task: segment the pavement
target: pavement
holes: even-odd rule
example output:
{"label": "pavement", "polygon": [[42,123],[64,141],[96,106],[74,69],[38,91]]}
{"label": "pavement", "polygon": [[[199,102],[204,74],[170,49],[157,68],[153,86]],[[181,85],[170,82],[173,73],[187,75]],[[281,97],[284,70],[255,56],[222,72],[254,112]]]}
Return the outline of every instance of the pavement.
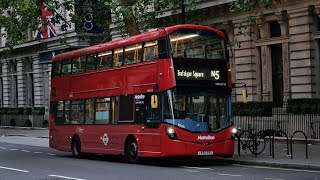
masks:
{"label": "pavement", "polygon": [[[250,165],[259,167],[263,168],[265,166],[276,168],[289,168],[320,171],[320,145],[319,141],[315,140],[308,140],[308,158],[306,158],[306,153],[304,141],[296,139],[293,144],[293,156],[287,155],[287,146],[283,141],[279,140],[275,142],[274,149],[274,159],[270,154],[270,146],[269,142],[267,142],[265,150],[260,154],[256,156],[252,154],[249,150],[241,150],[239,156],[238,152],[237,141],[235,144],[235,153],[233,157],[229,158],[212,157],[208,157],[201,159],[205,162],[211,161],[210,162],[214,161],[231,164]],[[48,129],[44,128],[34,128],[8,127],[0,126],[0,142],[29,145],[43,147],[48,147]]]}

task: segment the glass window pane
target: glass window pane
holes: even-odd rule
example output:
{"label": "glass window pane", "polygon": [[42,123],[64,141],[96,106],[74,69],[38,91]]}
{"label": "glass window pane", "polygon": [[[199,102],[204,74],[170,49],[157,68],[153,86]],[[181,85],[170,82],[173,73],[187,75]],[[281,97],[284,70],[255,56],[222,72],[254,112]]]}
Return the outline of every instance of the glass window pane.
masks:
{"label": "glass window pane", "polygon": [[72,101],[71,108],[71,119],[70,117],[71,122],[69,123],[74,124],[82,124],[84,119],[84,105],[83,100],[74,100],[76,101]]}
{"label": "glass window pane", "polygon": [[146,42],[144,46],[144,56],[143,60],[146,61],[150,61],[155,60],[159,58],[158,53],[158,42],[156,41],[149,41],[151,42]]}
{"label": "glass window pane", "polygon": [[70,59],[68,60],[62,61],[62,71],[61,75],[63,76],[64,75],[69,75],[71,72],[71,60]]}
{"label": "glass window pane", "polygon": [[112,63],[113,59],[112,55],[112,51],[111,50],[109,51],[102,52],[98,54],[97,63],[97,69],[108,68],[112,67]]}
{"label": "glass window pane", "polygon": [[72,62],[73,66],[73,71],[72,69],[73,73],[75,73],[84,72],[85,68],[85,66],[86,56],[80,56],[82,57],[78,57],[74,58]]}
{"label": "glass window pane", "polygon": [[87,99],[86,102],[86,108],[85,117],[86,115],[85,120],[85,124],[93,124],[94,120],[94,99]]}
{"label": "glass window pane", "polygon": [[204,30],[186,29],[181,29],[176,31],[170,35],[171,49],[172,47],[173,57],[195,58],[218,59],[224,59],[224,41],[220,36],[213,32]]}
{"label": "glass window pane", "polygon": [[64,115],[65,121],[64,119],[64,124],[69,124],[70,122],[70,101],[65,101],[64,104]]}
{"label": "glass window pane", "polygon": [[96,107],[95,120],[95,124],[109,124],[110,122],[110,98],[106,97],[108,98],[98,98],[96,102]]}
{"label": "glass window pane", "polygon": [[52,68],[53,68],[53,72],[52,76],[55,77],[56,76],[60,76],[61,69],[61,65],[60,62],[54,62]]}
{"label": "glass window pane", "polygon": [[125,49],[125,56],[124,63],[125,65],[130,64],[132,64],[140,62],[141,57],[142,53],[142,44],[134,44],[136,45],[127,46]]}
{"label": "glass window pane", "polygon": [[86,71],[91,71],[95,70],[96,56],[96,54],[90,54],[90,56],[89,54],[87,58]]}
{"label": "glass window pane", "polygon": [[114,50],[114,67],[120,66],[122,65],[123,57],[123,48],[121,47],[122,48],[118,48]]}
{"label": "glass window pane", "polygon": [[146,96],[143,94],[137,94],[139,95],[135,95],[135,122],[138,123],[145,123],[146,117],[146,109],[147,111],[146,104],[146,99],[145,101]]}
{"label": "glass window pane", "polygon": [[57,117],[63,117],[63,111],[64,105],[63,101],[59,101],[57,107]]}
{"label": "glass window pane", "polygon": [[63,111],[64,105],[63,101],[59,101],[57,104],[57,108],[56,113],[57,113],[55,119],[55,124],[58,125],[64,124],[64,118]]}
{"label": "glass window pane", "polygon": [[119,119],[119,115],[118,117],[119,111],[118,113],[119,109],[119,96],[115,96],[117,97],[112,97],[112,101],[111,108],[112,108],[111,113],[111,120],[112,122],[110,123],[114,124],[117,124]]}

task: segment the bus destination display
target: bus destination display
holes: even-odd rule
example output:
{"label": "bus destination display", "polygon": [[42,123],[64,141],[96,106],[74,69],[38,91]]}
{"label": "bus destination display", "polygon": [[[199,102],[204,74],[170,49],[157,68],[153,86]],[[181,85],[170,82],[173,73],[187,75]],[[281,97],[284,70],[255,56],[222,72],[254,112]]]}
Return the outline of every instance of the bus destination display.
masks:
{"label": "bus destination display", "polygon": [[197,69],[183,68],[179,68],[177,69],[176,70],[176,76],[177,80],[207,80],[220,82],[224,82],[225,74],[226,73],[218,69]]}

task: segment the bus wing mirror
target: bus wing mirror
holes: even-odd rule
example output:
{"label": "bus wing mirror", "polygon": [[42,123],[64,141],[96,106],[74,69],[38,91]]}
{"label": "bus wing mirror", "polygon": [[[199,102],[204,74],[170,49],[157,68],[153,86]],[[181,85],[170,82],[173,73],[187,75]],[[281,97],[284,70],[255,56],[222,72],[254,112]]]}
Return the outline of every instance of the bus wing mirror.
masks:
{"label": "bus wing mirror", "polygon": [[158,96],[156,95],[152,95],[151,98],[151,108],[154,109],[158,108]]}

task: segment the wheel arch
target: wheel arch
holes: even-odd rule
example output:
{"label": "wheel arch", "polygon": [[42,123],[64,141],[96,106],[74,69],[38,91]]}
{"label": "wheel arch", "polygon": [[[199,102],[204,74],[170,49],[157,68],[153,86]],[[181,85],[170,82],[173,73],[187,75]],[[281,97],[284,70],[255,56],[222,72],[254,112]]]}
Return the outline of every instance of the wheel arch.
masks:
{"label": "wheel arch", "polygon": [[71,146],[70,150],[72,150],[73,144],[74,141],[77,140],[79,141],[79,147],[81,151],[81,142],[80,138],[78,134],[74,134],[72,137],[71,142],[70,146],[71,144],[70,148]]}
{"label": "wheel arch", "polygon": [[129,134],[126,138],[126,139],[124,143],[124,149],[123,153],[125,154],[127,150],[127,144],[131,139],[132,141],[132,139],[136,141],[138,145],[139,145],[137,141],[135,136],[133,134]]}

